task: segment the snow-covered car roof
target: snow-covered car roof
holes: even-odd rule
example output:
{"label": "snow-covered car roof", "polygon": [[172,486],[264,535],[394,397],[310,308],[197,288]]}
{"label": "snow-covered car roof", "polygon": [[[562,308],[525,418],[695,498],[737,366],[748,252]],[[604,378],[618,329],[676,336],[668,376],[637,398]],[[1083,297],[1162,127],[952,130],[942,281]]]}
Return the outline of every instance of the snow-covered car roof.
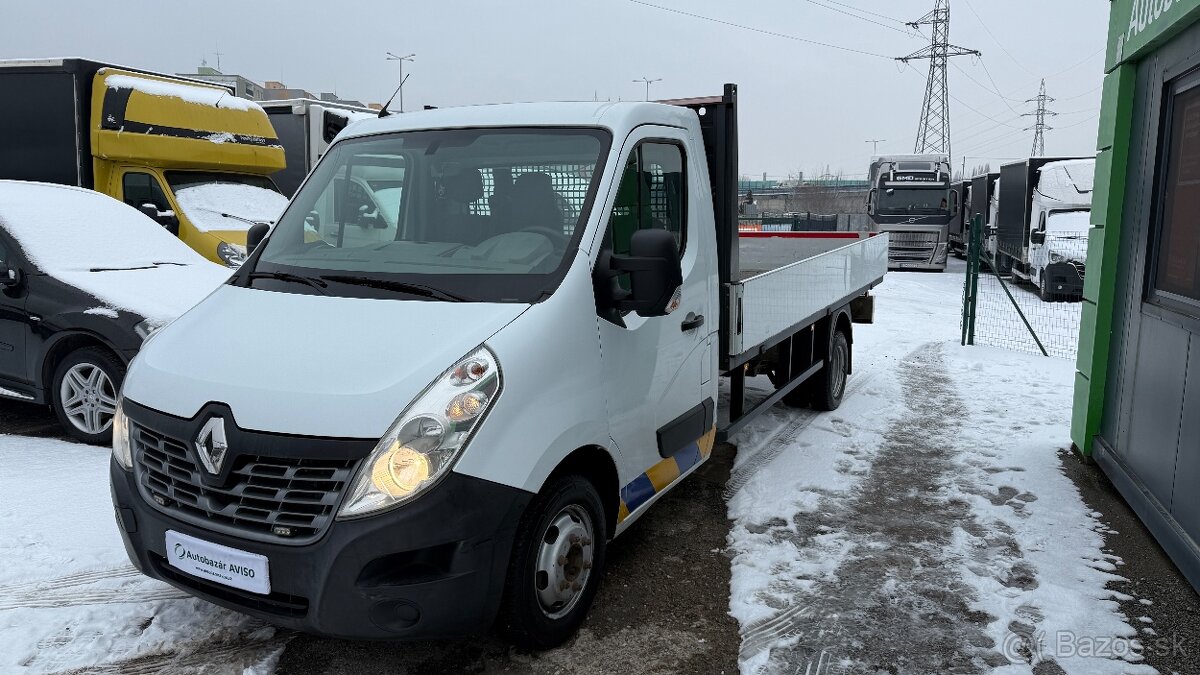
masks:
{"label": "snow-covered car roof", "polygon": [[34,182],[0,180],[0,226],[14,239],[31,263],[41,272],[95,296],[100,307],[132,312],[160,324],[171,320],[196,303],[229,277],[230,270],[203,258],[146,215],[125,204],[100,193],[76,187]]}

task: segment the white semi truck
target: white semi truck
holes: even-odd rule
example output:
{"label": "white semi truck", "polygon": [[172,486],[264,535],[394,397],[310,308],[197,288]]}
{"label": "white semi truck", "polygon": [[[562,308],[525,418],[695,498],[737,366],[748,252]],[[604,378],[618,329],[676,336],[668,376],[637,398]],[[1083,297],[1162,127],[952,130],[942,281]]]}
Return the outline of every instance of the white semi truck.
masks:
{"label": "white semi truck", "polygon": [[997,237],[997,255],[1000,269],[1035,286],[1043,300],[1081,298],[1083,290],[1095,162],[1094,158],[1039,158],[1002,165],[998,187],[999,201]]}
{"label": "white semi truck", "polygon": [[[254,228],[255,252],[229,283],[147,341],[125,381],[115,425],[111,474],[113,499],[129,557],[139,570],[201,598],[296,629],[334,636],[383,639],[459,634],[499,625],[516,644],[543,649],[565,641],[583,620],[604,571],[606,545],[709,458],[714,443],[779,401],[830,410],[839,405],[852,364],[852,317],[869,315],[869,291],[887,272],[887,237],[815,239],[782,232],[742,238],[737,229],[737,88],[727,84],[723,96],[672,102],[514,104],[432,110],[359,122],[339,135],[272,230]],[[768,375],[775,393],[747,401],[746,379]],[[727,406],[717,392],[722,375],[730,380]]]}

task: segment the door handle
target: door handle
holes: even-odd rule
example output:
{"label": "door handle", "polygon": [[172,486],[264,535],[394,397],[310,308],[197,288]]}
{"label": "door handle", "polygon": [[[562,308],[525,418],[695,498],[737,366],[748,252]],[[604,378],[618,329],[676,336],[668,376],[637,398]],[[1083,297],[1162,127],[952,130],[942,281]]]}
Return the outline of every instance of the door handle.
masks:
{"label": "door handle", "polygon": [[689,312],[687,316],[681,324],[681,331],[686,332],[697,329],[703,325],[705,320],[704,316]]}

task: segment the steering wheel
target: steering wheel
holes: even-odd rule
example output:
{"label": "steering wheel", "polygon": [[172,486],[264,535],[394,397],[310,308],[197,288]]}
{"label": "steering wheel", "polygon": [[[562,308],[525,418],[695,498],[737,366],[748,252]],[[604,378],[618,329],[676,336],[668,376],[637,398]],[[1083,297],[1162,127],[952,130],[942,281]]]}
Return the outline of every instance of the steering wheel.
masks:
{"label": "steering wheel", "polygon": [[522,232],[527,232],[540,234],[548,238],[551,242],[555,250],[561,250],[565,248],[567,244],[567,237],[561,232],[549,227],[539,226],[528,226],[517,231]]}

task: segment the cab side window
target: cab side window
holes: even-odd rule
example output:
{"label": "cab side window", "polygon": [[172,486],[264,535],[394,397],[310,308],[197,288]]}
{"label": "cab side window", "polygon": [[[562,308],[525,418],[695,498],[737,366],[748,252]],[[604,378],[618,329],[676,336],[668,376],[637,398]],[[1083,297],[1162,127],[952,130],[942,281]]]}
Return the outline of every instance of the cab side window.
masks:
{"label": "cab side window", "polygon": [[[630,241],[634,232],[640,229],[664,229],[674,234],[681,253],[685,245],[686,215],[684,153],[678,145],[661,142],[647,142],[639,145],[629,157],[623,171],[605,239],[606,246],[615,254],[621,255],[630,253]],[[622,278],[622,286],[626,286],[627,280]]]}
{"label": "cab side window", "polygon": [[123,202],[139,210],[142,205],[148,203],[152,204],[160,211],[170,210],[168,202],[164,193],[155,177],[147,173],[135,172],[125,173],[122,180],[123,196]]}

